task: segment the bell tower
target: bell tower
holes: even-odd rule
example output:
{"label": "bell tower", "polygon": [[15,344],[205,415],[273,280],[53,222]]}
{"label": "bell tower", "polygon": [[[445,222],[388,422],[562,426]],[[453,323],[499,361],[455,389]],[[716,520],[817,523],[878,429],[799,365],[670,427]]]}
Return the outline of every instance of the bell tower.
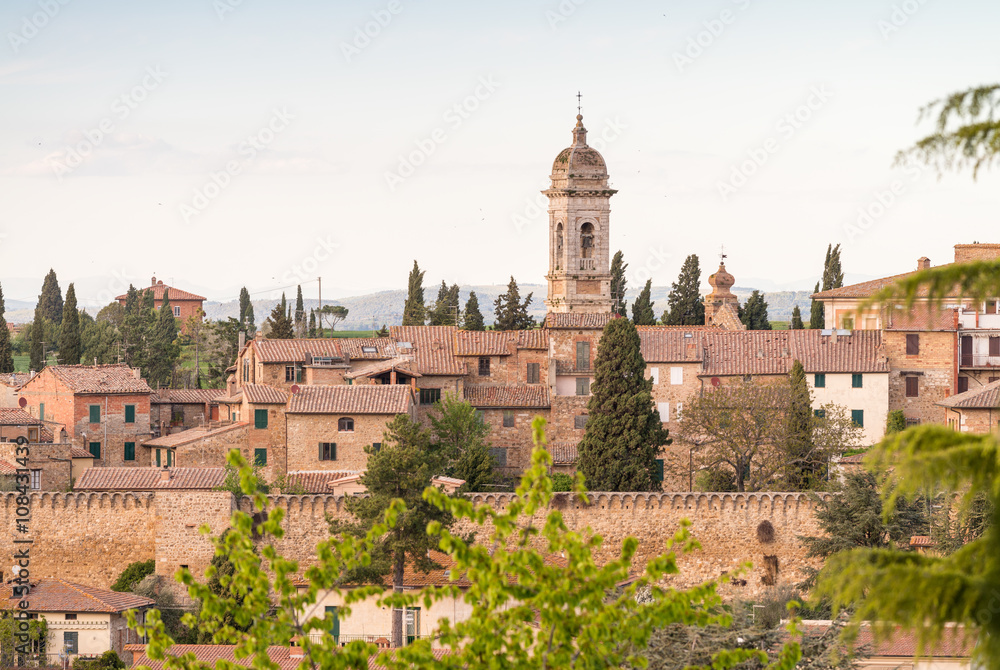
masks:
{"label": "bell tower", "polygon": [[550,313],[611,313],[609,233],[610,199],[617,191],[609,188],[606,164],[600,153],[586,144],[587,131],[582,122],[583,116],[578,113],[576,125],[572,131],[573,143],[556,157],[552,168],[550,188],[542,192],[549,198],[549,249],[548,294],[545,303]]}

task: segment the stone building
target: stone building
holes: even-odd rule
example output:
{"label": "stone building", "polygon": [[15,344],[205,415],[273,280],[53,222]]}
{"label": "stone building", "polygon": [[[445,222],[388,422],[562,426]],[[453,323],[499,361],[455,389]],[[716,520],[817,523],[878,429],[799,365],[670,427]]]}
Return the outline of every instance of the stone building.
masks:
{"label": "stone building", "polygon": [[739,300],[730,290],[735,284],[735,277],[726,271],[723,258],[717,272],[709,276],[708,281],[713,290],[704,299],[706,326],[715,326],[729,330],[745,330],[746,328],[739,318]]}
{"label": "stone building", "polygon": [[156,389],[150,397],[152,431],[157,436],[164,436],[220,420],[217,398],[226,392],[220,389]]}
{"label": "stone building", "polygon": [[[165,292],[167,294],[174,316],[183,322],[192,317],[203,318],[203,303],[207,298],[165,284],[162,280],[158,280],[153,276],[149,287],[139,290],[140,294],[144,291],[151,291],[154,299],[154,308],[158,310],[162,306]],[[127,294],[122,294],[115,298],[123,307],[126,302]]]}

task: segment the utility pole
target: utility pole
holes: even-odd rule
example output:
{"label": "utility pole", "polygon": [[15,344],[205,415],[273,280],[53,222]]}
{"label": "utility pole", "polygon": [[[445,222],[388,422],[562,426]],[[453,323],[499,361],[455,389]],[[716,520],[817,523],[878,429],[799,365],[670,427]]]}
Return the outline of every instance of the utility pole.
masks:
{"label": "utility pole", "polygon": [[317,276],[318,286],[318,302],[319,304],[317,312],[318,314],[319,332],[319,336],[323,338],[322,311],[322,278]]}

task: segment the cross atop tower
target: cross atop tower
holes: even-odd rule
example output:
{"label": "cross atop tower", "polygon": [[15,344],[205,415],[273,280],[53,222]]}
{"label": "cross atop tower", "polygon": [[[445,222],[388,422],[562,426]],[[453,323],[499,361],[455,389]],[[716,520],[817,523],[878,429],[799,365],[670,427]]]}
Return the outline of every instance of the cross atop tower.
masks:
{"label": "cross atop tower", "polygon": [[582,94],[579,90],[578,93],[576,97],[578,98],[578,114],[582,114]]}
{"label": "cross atop tower", "polygon": [[724,245],[720,245],[720,263],[724,265],[724,261],[727,256],[724,252]]}

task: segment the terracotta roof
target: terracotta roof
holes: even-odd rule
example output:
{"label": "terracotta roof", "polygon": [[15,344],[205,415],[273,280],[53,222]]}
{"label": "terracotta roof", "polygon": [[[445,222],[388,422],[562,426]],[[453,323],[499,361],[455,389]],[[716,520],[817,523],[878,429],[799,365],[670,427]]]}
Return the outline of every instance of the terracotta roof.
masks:
{"label": "terracotta roof", "polygon": [[941,406],[959,409],[995,409],[1000,408],[1000,380],[941,400],[937,404]]}
{"label": "terracotta roof", "polygon": [[553,461],[553,465],[571,465],[575,463],[578,457],[578,447],[577,443],[561,442],[555,442],[548,445],[548,449]]}
{"label": "terracotta roof", "polygon": [[530,349],[547,350],[549,347],[549,335],[547,330],[543,328],[517,331],[518,338],[517,345],[517,349]]}
{"label": "terracotta roof", "polygon": [[532,385],[502,386],[464,386],[464,399],[477,408],[489,407],[506,408],[545,408],[550,407],[551,403],[547,386],[534,384]]}
{"label": "terracotta roof", "polygon": [[647,363],[670,362],[696,362],[702,360],[702,328],[685,328],[658,326],[641,326],[637,328],[640,339],[642,356]]}
{"label": "terracotta roof", "polygon": [[[395,340],[399,354],[413,357],[417,371],[424,375],[466,375],[466,370],[464,363],[456,358],[454,352],[454,336],[457,329],[452,326],[395,326],[390,328],[391,337]],[[408,343],[411,347],[401,346]]]}
{"label": "terracotta roof", "polygon": [[[86,470],[75,484],[74,490],[108,491],[192,490],[211,490],[224,484],[226,473],[224,468],[184,468],[130,467],[94,467]],[[165,470],[172,476],[165,481],[162,474]]]}
{"label": "terracotta roof", "polygon": [[900,307],[888,312],[886,330],[907,331],[938,331],[955,332],[958,328],[957,309],[936,309],[928,305],[918,305],[909,311],[905,311]]}
{"label": "terracotta roof", "polygon": [[148,440],[142,443],[146,447],[174,448],[212,438],[247,426],[248,422],[238,422],[227,425],[214,427],[206,426],[200,426]]}
{"label": "terracotta roof", "polygon": [[286,404],[288,397],[288,393],[283,390],[263,384],[244,384],[241,391],[249,404]]}
{"label": "terracotta roof", "polygon": [[307,355],[326,357],[343,358],[337,338],[307,339],[271,339],[263,338],[252,340],[246,344],[254,348],[257,360],[265,363],[288,362],[305,362]]}
{"label": "terracotta roof", "polygon": [[222,404],[241,404],[243,399],[243,392],[238,392],[231,396],[225,395],[220,396],[216,398],[216,402]]}
{"label": "terracotta roof", "polygon": [[43,422],[29,414],[24,410],[20,408],[14,408],[0,407],[0,426],[32,426],[43,425]]}
{"label": "terracotta roof", "polygon": [[797,358],[808,373],[883,373],[889,370],[887,358],[884,353],[880,331],[866,330],[853,331],[851,335],[823,335],[821,330],[784,330],[780,331],[738,331],[704,332],[703,339],[706,350],[702,374],[710,376],[787,374]]}
{"label": "terracotta roof", "polygon": [[[176,644],[169,648],[169,653],[175,656],[179,656],[190,653],[199,661],[213,668],[219,660],[225,660],[239,666],[250,667],[253,661],[253,657],[237,659],[235,655],[235,645]],[[296,670],[304,660],[300,658],[292,658],[288,647],[270,646],[267,653],[269,659],[278,666],[279,670]],[[132,667],[146,666],[152,670],[164,670],[165,661],[151,660],[146,654],[143,647],[143,651],[135,653]],[[384,670],[377,662],[378,654],[368,658],[368,670]],[[431,652],[438,661],[448,654],[448,650],[436,649]],[[138,647],[141,645],[129,645],[129,647]],[[389,631],[384,631],[387,638]]]}
{"label": "terracotta roof", "polygon": [[301,486],[307,494],[319,494],[330,493],[329,483],[338,479],[359,473],[351,471],[302,471],[289,473],[286,480],[290,486]]}
{"label": "terracotta roof", "polygon": [[[855,644],[856,650],[866,646],[870,652],[867,660],[874,661],[881,657],[911,659],[916,656],[918,647],[916,634],[898,626],[889,639],[876,643],[871,628],[866,625],[859,629]],[[966,638],[964,628],[952,627],[944,634],[939,644],[932,650],[924,655],[924,658],[969,658],[976,642],[976,634],[971,632]],[[828,623],[818,625],[805,621],[799,628],[803,633],[820,634],[830,628]]]}
{"label": "terracotta roof", "polygon": [[810,296],[814,299],[847,298],[867,298],[874,295],[884,288],[893,284],[900,280],[915,274],[919,271],[914,270],[910,272],[858,283],[817,293]]}
{"label": "terracotta roof", "polygon": [[516,346],[517,338],[516,331],[476,331],[456,330],[454,336],[454,351],[456,356],[507,356],[513,353],[512,348]]}
{"label": "terracotta roof", "polygon": [[70,451],[71,458],[86,458],[93,459],[94,455],[90,452],[86,450],[81,448],[73,447]]}
{"label": "terracotta roof", "polygon": [[[117,592],[80,585],[57,578],[43,578],[31,583],[29,600],[30,604],[29,612],[76,612],[119,613],[130,609],[143,608],[155,605],[156,601],[127,592]],[[0,588],[0,597],[9,603],[4,609],[12,609],[21,596],[13,597],[11,584],[3,584]]]}
{"label": "terracotta roof", "polygon": [[17,467],[9,462],[4,460],[0,460],[0,475],[14,475],[17,471]]}
{"label": "terracotta roof", "polygon": [[613,313],[596,313],[592,314],[574,313],[547,313],[545,321],[545,327],[555,329],[603,329],[613,317]]}
{"label": "terracotta roof", "polygon": [[[46,367],[37,377],[48,372],[54,375],[75,393],[94,394],[151,393],[151,389],[143,379],[137,378],[132,368],[119,364],[93,366],[79,365],[59,365]],[[22,388],[30,388],[31,381]]]}
{"label": "terracotta roof", "polygon": [[287,413],[292,414],[381,414],[394,415],[408,412],[412,402],[412,394],[409,386],[400,384],[392,385],[367,384],[363,385],[302,386],[299,392],[292,396]]}
{"label": "terracotta roof", "polygon": [[922,536],[916,535],[910,537],[910,543],[909,543],[911,547],[928,547],[935,546],[935,543],[930,536]]}
{"label": "terracotta roof", "polygon": [[213,402],[219,397],[226,395],[225,389],[159,389],[154,391],[149,401],[154,404],[203,404]]}
{"label": "terracotta roof", "polygon": [[721,305],[715,313],[713,323],[726,330],[733,331],[741,331],[746,330],[746,326],[741,322],[737,306],[732,303],[728,302]]}
{"label": "terracotta roof", "polygon": [[[165,291],[169,290],[169,298],[171,302],[192,300],[195,301],[203,301],[207,298],[164,284],[161,280],[144,289],[138,289],[140,295],[145,291],[152,291],[155,300],[162,300]],[[127,294],[123,294],[116,297],[115,300],[120,301],[127,299]]]}
{"label": "terracotta roof", "polygon": [[391,337],[381,337],[379,338],[337,338],[342,354],[352,359],[367,359],[371,360],[397,357],[396,343]]}
{"label": "terracotta roof", "polygon": [[15,388],[21,386],[31,378],[30,373],[5,373],[0,375],[0,383],[6,386]]}
{"label": "terracotta roof", "polygon": [[844,463],[851,464],[858,464],[863,463],[864,457],[866,456],[865,452],[848,456],[844,456],[840,458],[839,463],[844,464]]}
{"label": "terracotta roof", "polygon": [[413,377],[421,377],[420,373],[415,371],[415,365],[410,357],[403,356],[383,361],[376,361],[364,364],[344,375],[344,379],[355,379],[361,377],[369,377],[384,374],[395,370]]}

